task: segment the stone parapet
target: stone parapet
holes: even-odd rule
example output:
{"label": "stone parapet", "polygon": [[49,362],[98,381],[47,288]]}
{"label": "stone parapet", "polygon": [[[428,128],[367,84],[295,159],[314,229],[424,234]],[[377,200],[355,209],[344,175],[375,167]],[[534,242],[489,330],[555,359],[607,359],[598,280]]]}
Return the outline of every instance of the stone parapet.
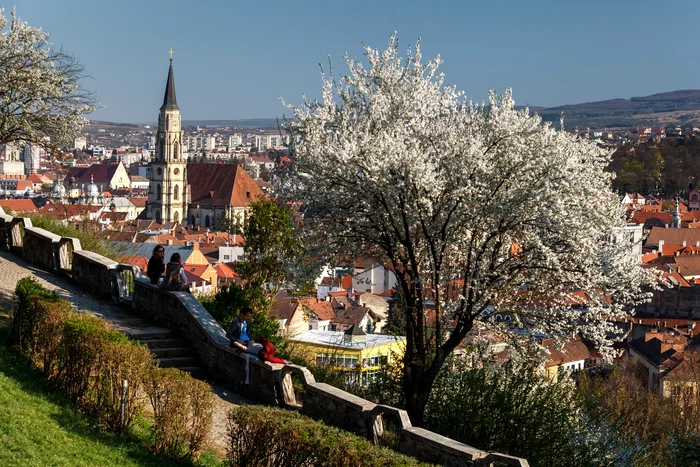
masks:
{"label": "stone parapet", "polygon": [[111,271],[117,268],[117,262],[93,252],[82,250],[72,252],[72,278],[85,289],[90,293],[99,297],[106,298],[112,297],[112,289],[113,287]]}
{"label": "stone parapet", "polygon": [[1,206],[0,208],[0,249],[5,250],[9,250],[10,246],[10,230],[13,218],[13,217],[5,213]]}
{"label": "stone parapet", "polygon": [[44,229],[33,227],[25,227],[22,252],[23,257],[30,262],[47,271],[54,272],[58,269],[57,265],[58,261],[57,258],[59,242],[61,241],[61,237]]}

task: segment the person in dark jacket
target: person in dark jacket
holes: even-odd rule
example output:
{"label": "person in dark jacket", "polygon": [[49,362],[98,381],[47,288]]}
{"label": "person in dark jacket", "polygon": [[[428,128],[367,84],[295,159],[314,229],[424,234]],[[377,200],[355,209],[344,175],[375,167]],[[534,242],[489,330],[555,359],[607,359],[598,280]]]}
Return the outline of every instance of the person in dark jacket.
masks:
{"label": "person in dark jacket", "polygon": [[253,340],[253,335],[248,321],[253,317],[253,311],[250,307],[245,307],[240,310],[239,316],[234,319],[227,333],[231,346],[243,351],[257,356],[260,351],[263,350],[263,346]]}
{"label": "person in dark jacket", "polygon": [[165,272],[165,278],[160,287],[165,290],[172,291],[189,291],[189,286],[185,272],[181,261],[181,257],[179,253],[174,253],[171,257],[170,262],[166,265]]}
{"label": "person in dark jacket", "polygon": [[154,249],[151,257],[148,263],[147,268],[147,276],[149,277],[151,284],[157,284],[165,269],[164,259],[165,255],[165,248],[161,245],[157,245]]}

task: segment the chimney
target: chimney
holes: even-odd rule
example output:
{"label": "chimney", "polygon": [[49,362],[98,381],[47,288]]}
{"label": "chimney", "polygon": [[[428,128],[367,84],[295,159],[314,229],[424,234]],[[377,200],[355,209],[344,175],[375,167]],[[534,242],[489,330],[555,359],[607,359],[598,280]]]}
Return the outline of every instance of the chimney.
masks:
{"label": "chimney", "polygon": [[695,243],[696,248],[700,248],[700,241],[696,241],[696,245]]}
{"label": "chimney", "polygon": [[171,239],[167,239],[166,241],[166,245],[171,246],[173,245],[173,240]]}
{"label": "chimney", "polygon": [[658,252],[661,254],[663,254],[663,250],[664,240],[659,240],[658,245]]}
{"label": "chimney", "polygon": [[686,242],[687,243],[685,239],[682,243],[682,246],[685,247],[687,246]]}
{"label": "chimney", "polygon": [[667,328],[667,321],[664,321],[663,323],[663,327],[666,328]]}

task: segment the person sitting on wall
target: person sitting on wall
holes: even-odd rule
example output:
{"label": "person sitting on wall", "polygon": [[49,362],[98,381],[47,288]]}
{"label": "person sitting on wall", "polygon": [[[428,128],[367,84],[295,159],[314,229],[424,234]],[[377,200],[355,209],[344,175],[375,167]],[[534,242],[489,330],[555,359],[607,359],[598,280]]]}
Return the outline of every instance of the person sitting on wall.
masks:
{"label": "person sitting on wall", "polygon": [[274,363],[279,363],[283,364],[288,362],[287,361],[276,356],[276,350],[273,344],[264,337],[261,336],[259,339],[262,349],[258,354],[258,358],[263,361]]}
{"label": "person sitting on wall", "polygon": [[171,257],[170,262],[166,265],[165,272],[165,279],[161,284],[161,288],[170,291],[189,291],[189,286],[181,260],[179,253],[174,253]]}
{"label": "person sitting on wall", "polygon": [[164,258],[165,254],[165,248],[161,245],[157,245],[154,249],[151,257],[148,263],[147,268],[147,276],[149,277],[151,284],[158,284],[161,277],[165,270]]}
{"label": "person sitting on wall", "polygon": [[243,307],[240,311],[239,316],[235,318],[230,326],[226,335],[230,342],[230,346],[256,356],[263,350],[263,346],[253,340],[253,336],[252,331],[248,322],[253,315],[253,310],[248,307]]}

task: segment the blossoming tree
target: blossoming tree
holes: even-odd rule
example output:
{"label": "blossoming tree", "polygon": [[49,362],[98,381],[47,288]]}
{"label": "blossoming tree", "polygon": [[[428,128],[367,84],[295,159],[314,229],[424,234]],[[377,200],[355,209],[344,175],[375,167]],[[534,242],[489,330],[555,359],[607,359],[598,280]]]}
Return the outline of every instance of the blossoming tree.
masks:
{"label": "blossoming tree", "polygon": [[[279,190],[306,203],[305,217],[311,244],[321,246],[328,255],[370,254],[389,263],[397,273],[397,286],[406,322],[406,349],[403,361],[403,392],[408,413],[415,424],[422,425],[425,406],[439,369],[477,322],[506,327],[493,319],[498,314],[512,317],[507,328],[522,333],[564,336],[577,332],[604,348],[614,327],[609,322],[643,298],[639,290],[644,276],[628,243],[610,241],[613,230],[624,225],[624,210],[610,188],[613,175],[605,171],[611,154],[593,143],[552,127],[526,110],[516,111],[510,91],[501,97],[491,93],[488,105],[473,105],[438,72],[441,58],[423,62],[419,43],[402,58],[395,35],[385,50],[364,47],[365,61],[345,57],[349,73],[338,78],[324,76],[320,100],[306,100],[301,106],[289,106],[295,114],[289,125],[295,139],[292,168]],[[571,307],[583,296],[586,307]]]}
{"label": "blossoming tree", "polygon": [[79,81],[85,77],[83,66],[73,57],[60,50],[53,49],[46,33],[39,28],[34,28],[18,18],[13,10],[10,22],[0,8],[0,144],[13,143],[39,143],[43,145],[60,145],[76,135],[87,121],[81,116],[92,112],[96,106],[92,93],[83,89]]}

